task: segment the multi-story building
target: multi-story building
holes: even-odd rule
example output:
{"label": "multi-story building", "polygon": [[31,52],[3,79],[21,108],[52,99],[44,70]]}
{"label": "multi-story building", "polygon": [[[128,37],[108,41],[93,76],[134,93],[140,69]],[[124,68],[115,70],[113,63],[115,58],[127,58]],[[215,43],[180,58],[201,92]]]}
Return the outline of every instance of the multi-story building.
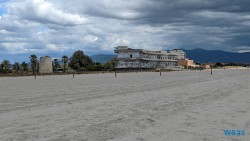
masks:
{"label": "multi-story building", "polygon": [[180,61],[180,59],[185,59],[186,58],[186,54],[183,50],[179,49],[176,49],[169,51],[169,53],[177,55],[177,57]]}
{"label": "multi-story building", "polygon": [[178,55],[176,54],[171,53],[167,51],[152,51],[140,49],[133,49],[129,48],[126,46],[117,46],[119,47],[115,47],[115,53],[117,53],[118,64],[117,64],[116,68],[121,69],[136,69],[140,68],[144,69],[157,68],[173,68],[177,66],[178,64]]}

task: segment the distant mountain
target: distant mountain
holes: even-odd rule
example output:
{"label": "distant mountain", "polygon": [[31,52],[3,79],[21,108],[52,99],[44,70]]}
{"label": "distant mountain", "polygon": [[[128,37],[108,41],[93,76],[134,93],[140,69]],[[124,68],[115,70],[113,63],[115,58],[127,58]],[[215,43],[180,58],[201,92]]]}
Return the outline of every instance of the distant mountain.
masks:
{"label": "distant mountain", "polygon": [[195,61],[196,62],[206,63],[211,62],[221,62],[228,63],[226,62],[241,63],[250,63],[250,52],[242,53],[237,53],[227,52],[219,50],[208,50],[197,48],[196,49],[190,50],[184,50],[186,53],[187,58],[188,58]]}
{"label": "distant mountain", "polygon": [[93,61],[101,63],[105,63],[114,58],[115,57],[117,56],[115,55],[110,55],[102,54],[98,54],[96,55],[90,56]]}

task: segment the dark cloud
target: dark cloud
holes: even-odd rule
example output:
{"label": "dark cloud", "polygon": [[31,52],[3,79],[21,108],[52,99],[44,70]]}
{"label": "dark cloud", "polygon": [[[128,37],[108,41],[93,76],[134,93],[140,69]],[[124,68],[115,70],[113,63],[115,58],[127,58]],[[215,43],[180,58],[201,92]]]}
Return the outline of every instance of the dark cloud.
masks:
{"label": "dark cloud", "polygon": [[229,0],[225,1],[219,0],[138,0],[123,0],[119,1],[115,0],[91,0],[76,0],[72,1],[64,0],[52,0],[48,1],[38,0],[34,1],[30,0],[18,1],[20,0],[13,0],[5,2],[6,14],[2,15],[0,21],[0,48],[6,52],[25,53],[37,53],[41,52],[45,54],[60,54],[80,49],[90,54],[107,53],[113,53],[113,47],[119,45],[127,45],[133,48],[140,48],[156,50],[161,49],[182,48],[189,49],[193,48],[216,49],[220,49],[226,51],[246,51],[250,50],[250,43],[248,39],[250,31],[250,1],[246,0]]}
{"label": "dark cloud", "polygon": [[230,25],[229,23],[235,23],[239,22],[244,19],[240,19],[238,18],[244,15],[249,15],[250,9],[247,5],[249,5],[250,3],[249,1],[235,1],[231,0],[227,1],[215,1],[217,0],[210,1],[200,0],[202,1],[196,0],[181,0],[171,1],[161,0],[153,1],[153,0],[148,2],[144,5],[142,5],[135,10],[142,14],[134,21],[147,24],[164,24],[181,23],[193,25],[216,26],[214,25],[223,26]]}

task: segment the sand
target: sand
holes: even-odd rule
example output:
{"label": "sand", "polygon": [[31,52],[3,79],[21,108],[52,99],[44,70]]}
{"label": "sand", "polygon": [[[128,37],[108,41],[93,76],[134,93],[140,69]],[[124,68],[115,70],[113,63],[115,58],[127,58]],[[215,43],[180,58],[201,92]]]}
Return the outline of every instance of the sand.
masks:
{"label": "sand", "polygon": [[[126,73],[118,74],[116,78],[113,74],[99,74],[77,75],[76,74],[74,80],[71,75],[61,76],[38,76],[36,80],[32,77],[10,77],[0,78],[0,141],[104,141],[108,140],[113,141],[220,141],[245,141],[250,139],[250,70],[244,69],[240,70],[214,70],[212,77],[209,70],[199,71],[163,72],[161,77],[157,72]],[[246,136],[229,137],[224,135],[224,129],[246,130]]]}

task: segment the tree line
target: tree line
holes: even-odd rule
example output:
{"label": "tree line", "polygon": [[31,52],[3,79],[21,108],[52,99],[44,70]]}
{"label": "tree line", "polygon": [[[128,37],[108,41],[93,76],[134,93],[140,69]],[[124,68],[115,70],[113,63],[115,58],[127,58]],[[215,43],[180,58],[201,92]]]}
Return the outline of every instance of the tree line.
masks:
{"label": "tree line", "polygon": [[235,63],[233,62],[225,63],[218,62],[216,63],[212,66],[216,68],[217,67],[233,66],[238,66],[247,67],[250,65],[246,63]]}
{"label": "tree line", "polygon": [[[63,55],[60,59],[56,58],[52,60],[52,67],[54,72],[57,72],[61,70],[66,73],[67,72],[74,71],[78,72],[85,71],[97,71],[114,70],[117,62],[118,61],[114,58],[104,64],[98,63],[99,62],[94,62],[89,56],[84,54],[83,50],[78,50],[73,53],[71,57],[69,57],[65,55]],[[39,62],[37,58],[39,58],[34,54],[33,54],[29,56],[30,62],[30,66],[29,63],[24,61],[20,63],[18,62],[13,63],[15,64],[10,64],[10,60],[3,60],[1,63],[0,68],[0,72],[3,73],[26,73],[30,72],[34,73],[38,72],[39,68]]]}

